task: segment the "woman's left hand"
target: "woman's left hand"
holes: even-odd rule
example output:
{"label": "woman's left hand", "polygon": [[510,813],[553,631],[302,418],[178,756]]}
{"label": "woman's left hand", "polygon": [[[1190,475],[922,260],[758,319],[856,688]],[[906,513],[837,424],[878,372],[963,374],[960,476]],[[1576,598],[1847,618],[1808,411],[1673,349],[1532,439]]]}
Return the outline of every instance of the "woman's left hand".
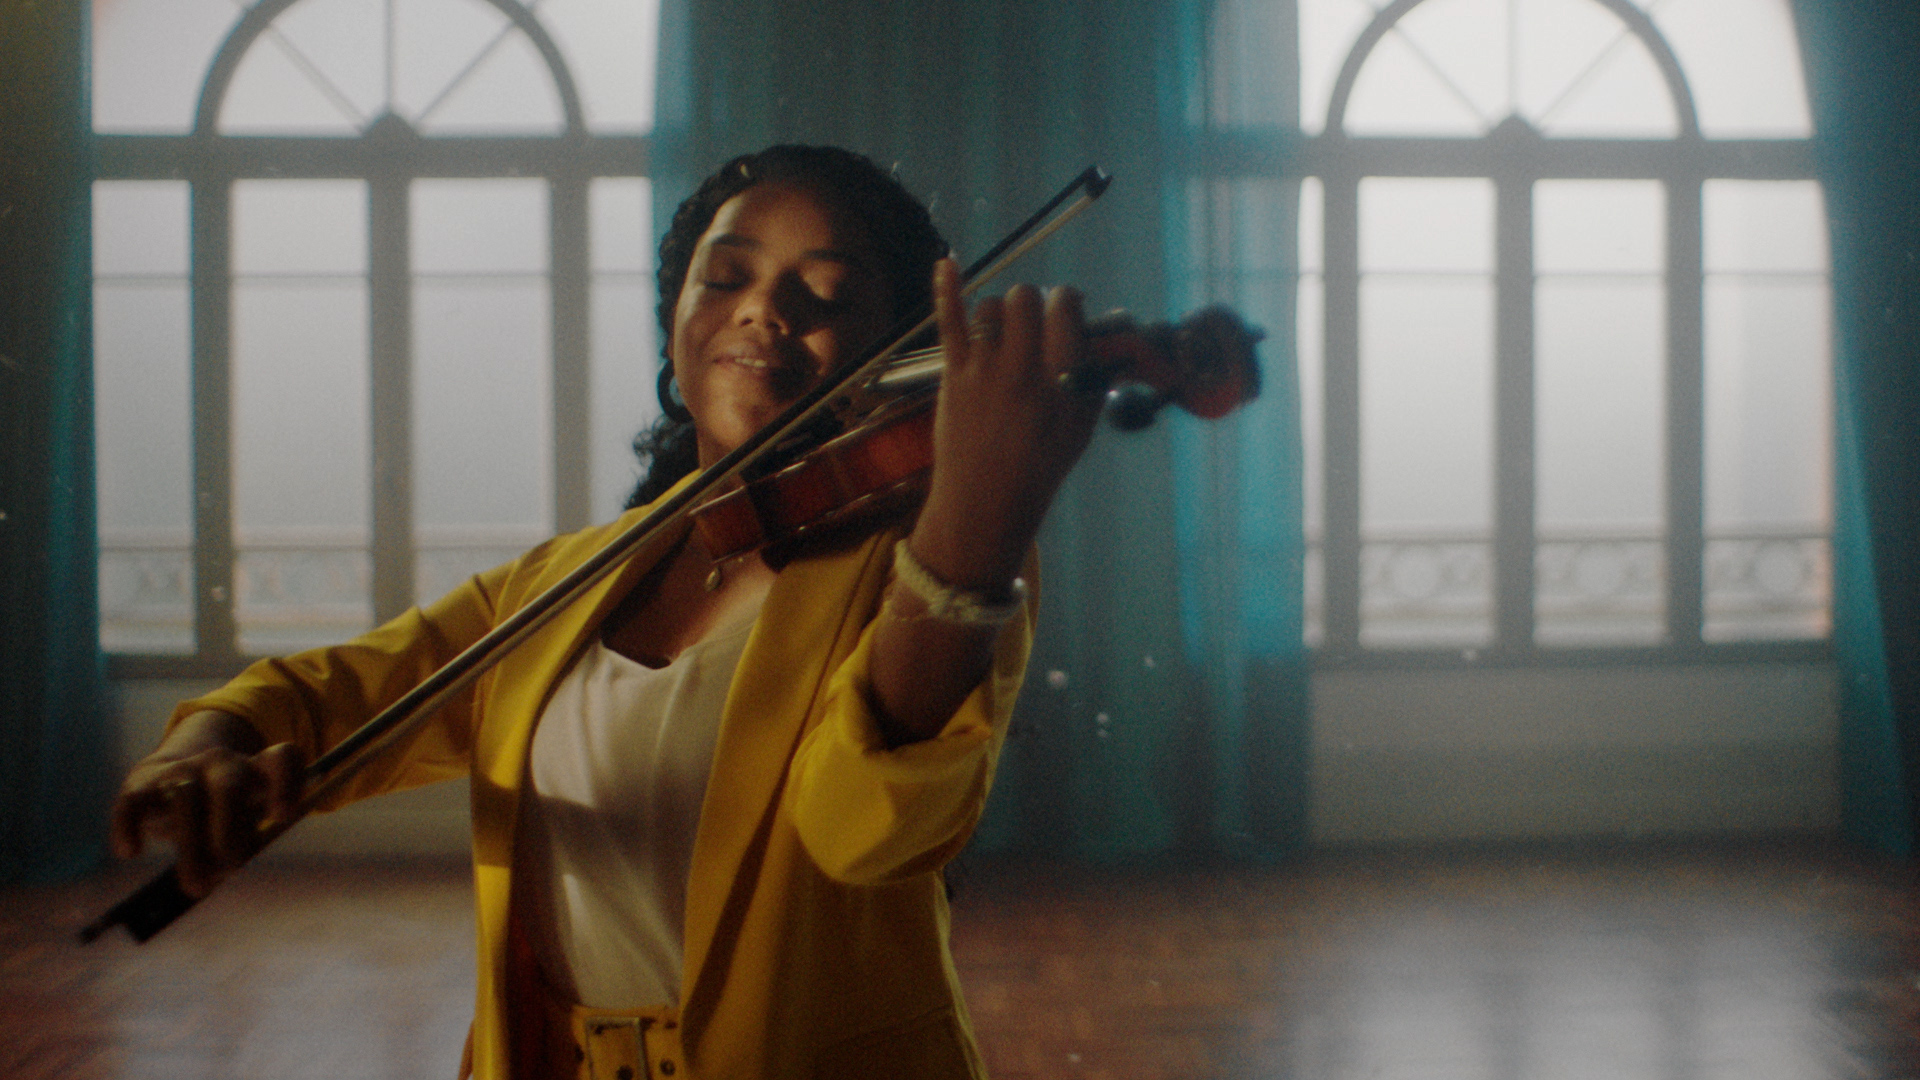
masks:
{"label": "woman's left hand", "polygon": [[1045,299],[1031,286],[1016,286],[1004,298],[979,301],[969,321],[961,294],[958,269],[951,257],[935,266],[934,295],[945,368],[936,411],[933,470],[929,493],[909,543],[916,557],[937,577],[955,589],[1001,594],[1011,585],[1059,487],[1087,447],[1105,395],[1065,388],[1060,377],[1079,361],[1085,348],[1080,294],[1070,288],[1051,289]]}

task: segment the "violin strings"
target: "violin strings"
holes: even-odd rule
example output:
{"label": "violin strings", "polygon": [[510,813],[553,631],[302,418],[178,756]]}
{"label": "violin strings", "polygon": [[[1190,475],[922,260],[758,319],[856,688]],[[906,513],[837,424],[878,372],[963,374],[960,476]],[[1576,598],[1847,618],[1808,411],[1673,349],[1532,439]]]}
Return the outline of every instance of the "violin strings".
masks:
{"label": "violin strings", "polygon": [[[968,280],[962,287],[962,297],[969,297],[1006,268],[1044,241],[1093,203],[1100,192],[1095,191],[1084,194],[1035,231]],[[870,379],[871,385],[890,386],[914,383],[938,376],[945,366],[944,356],[939,345],[929,348],[876,358],[878,370]]]}
{"label": "violin strings", "polygon": [[889,360],[873,380],[876,385],[894,387],[904,384],[908,385],[938,377],[945,368],[945,357],[941,347],[934,346],[901,354]]}

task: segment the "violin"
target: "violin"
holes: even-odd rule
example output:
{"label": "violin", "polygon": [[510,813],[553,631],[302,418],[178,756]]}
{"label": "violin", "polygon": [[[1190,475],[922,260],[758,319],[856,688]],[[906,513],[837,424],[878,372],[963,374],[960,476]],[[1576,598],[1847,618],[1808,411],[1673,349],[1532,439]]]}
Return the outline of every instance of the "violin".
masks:
{"label": "violin", "polygon": [[[759,550],[776,568],[817,542],[857,535],[915,511],[926,494],[933,464],[933,408],[943,359],[937,348],[903,354],[872,378],[867,390],[850,397],[844,409],[862,415],[857,425],[788,457],[792,459],[691,510],[691,516],[709,554],[717,563]],[[1150,424],[1169,403],[1205,420],[1223,417],[1259,394],[1259,372],[1253,347],[1265,336],[1224,306],[1205,307],[1176,325],[1140,326],[1121,311],[1088,322],[1086,354],[1079,366],[1061,377],[1073,390],[1109,393],[1108,421],[1121,430],[1139,430]]]}
{"label": "violin", "polygon": [[[926,313],[876,352],[833,372],[758,432],[660,502],[598,551],[307,766],[295,815],[260,830],[259,848],[275,840],[386,749],[401,740],[602,579],[635,559],[661,558],[684,537],[689,517],[714,547],[736,555],[758,550],[775,563],[803,544],[865,526],[917,505],[932,465],[932,421],[940,350],[905,351],[909,343],[922,340],[936,320]],[[1257,394],[1259,381],[1252,348],[1262,336],[1224,308],[1209,308],[1175,326],[1138,327],[1122,315],[1090,323],[1086,361],[1063,376],[1071,388],[1090,393],[1112,390],[1110,416],[1122,428],[1144,427],[1168,403],[1207,419],[1222,416]],[[973,292],[1096,200],[1111,181],[1103,169],[1089,167],[962,274],[964,296]],[[117,924],[144,943],[198,903],[184,891],[171,865],[85,927],[78,936],[89,943]]]}

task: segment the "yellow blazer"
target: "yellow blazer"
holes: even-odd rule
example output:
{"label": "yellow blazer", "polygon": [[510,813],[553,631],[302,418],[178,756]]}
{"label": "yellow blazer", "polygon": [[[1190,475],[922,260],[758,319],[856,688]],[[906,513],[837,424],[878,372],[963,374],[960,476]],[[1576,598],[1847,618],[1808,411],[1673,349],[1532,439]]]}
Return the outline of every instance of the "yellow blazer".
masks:
{"label": "yellow blazer", "polygon": [[[890,751],[881,740],[869,702],[871,625],[891,569],[892,532],[784,567],[766,600],[728,694],[693,854],[685,910],[683,992],[663,1053],[693,1079],[848,1076],[978,1077],[983,1075],[948,946],[948,912],[938,869],[966,843],[983,807],[1031,643],[1033,604],[1000,635],[991,672],[936,738]],[[329,805],[461,775],[470,775],[478,939],[478,980],[472,1050],[474,1075],[482,1080],[509,1077],[508,918],[515,830],[533,730],[552,690],[611,609],[649,567],[639,559],[585,595],[406,740],[345,785]],[[271,742],[294,741],[311,756],[331,745],[609,541],[645,509],[603,526],[560,537],[345,645],[258,662],[225,687],[176,710],[221,709],[246,718]]]}

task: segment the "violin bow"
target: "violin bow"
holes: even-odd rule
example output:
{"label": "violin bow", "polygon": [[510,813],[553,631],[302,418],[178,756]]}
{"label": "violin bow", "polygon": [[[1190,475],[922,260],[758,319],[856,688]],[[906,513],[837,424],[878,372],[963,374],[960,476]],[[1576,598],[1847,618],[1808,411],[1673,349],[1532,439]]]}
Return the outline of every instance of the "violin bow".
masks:
{"label": "violin bow", "polygon": [[[925,308],[902,322],[906,330],[881,337],[886,346],[843,365],[737,448],[720,459],[548,589],[524,605],[306,767],[301,797],[294,815],[261,830],[255,854],[282,835],[386,749],[403,738],[606,576],[671,535],[677,523],[709,493],[743,472],[813,421],[846,389],[880,371],[906,345],[934,325],[935,315]],[[1090,166],[962,273],[963,295],[969,296],[1097,200],[1112,180],[1099,166]],[[175,862],[80,930],[79,941],[90,943],[118,924],[138,943],[148,941],[199,902],[181,887]]]}

